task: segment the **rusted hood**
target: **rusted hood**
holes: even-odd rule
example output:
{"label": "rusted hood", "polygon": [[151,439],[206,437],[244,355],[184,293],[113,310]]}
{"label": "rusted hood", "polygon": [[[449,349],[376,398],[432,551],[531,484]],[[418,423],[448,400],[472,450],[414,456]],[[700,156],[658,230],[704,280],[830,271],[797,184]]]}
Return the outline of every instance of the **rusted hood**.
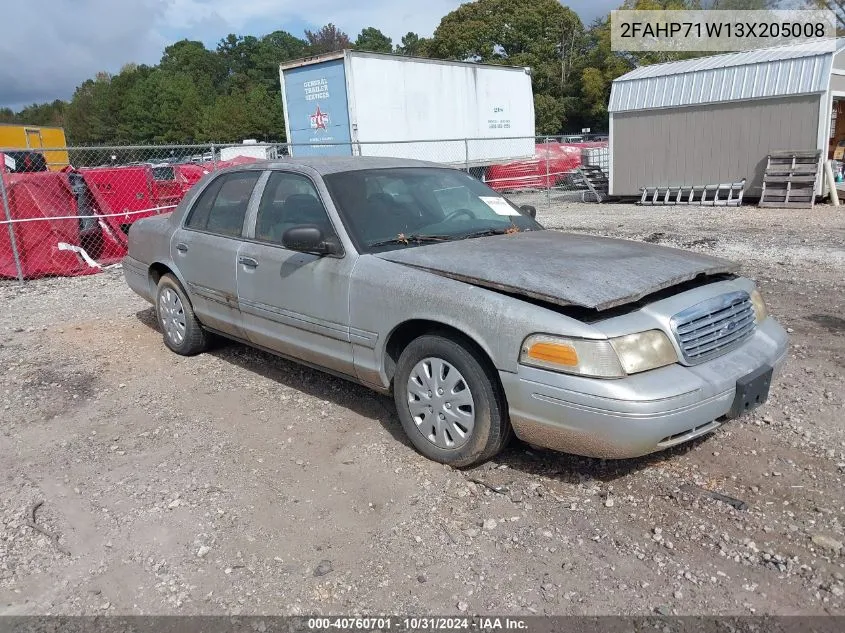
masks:
{"label": "rusted hood", "polygon": [[577,306],[599,310],[604,310],[638,300],[650,294],[692,279],[701,274],[712,275],[737,271],[739,265],[726,260],[692,252],[633,241],[598,237],[545,230],[423,245],[377,254],[380,258],[417,268],[475,285],[542,300],[562,306]]}

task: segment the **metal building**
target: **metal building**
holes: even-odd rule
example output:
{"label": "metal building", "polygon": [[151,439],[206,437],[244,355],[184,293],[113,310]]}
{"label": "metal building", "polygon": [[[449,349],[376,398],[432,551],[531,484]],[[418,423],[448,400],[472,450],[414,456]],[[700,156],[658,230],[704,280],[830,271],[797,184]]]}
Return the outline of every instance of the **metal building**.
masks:
{"label": "metal building", "polygon": [[[610,121],[610,143],[609,194],[625,196],[639,195],[641,187],[716,184],[747,179],[746,195],[759,197],[768,153],[780,150],[821,150],[823,158],[833,158],[839,140],[845,143],[845,39],[839,39],[833,52],[829,42],[797,44],[646,66],[631,71],[613,81],[609,105]],[[821,176],[816,183],[816,194],[821,194]],[[836,125],[840,99],[843,114]]]}

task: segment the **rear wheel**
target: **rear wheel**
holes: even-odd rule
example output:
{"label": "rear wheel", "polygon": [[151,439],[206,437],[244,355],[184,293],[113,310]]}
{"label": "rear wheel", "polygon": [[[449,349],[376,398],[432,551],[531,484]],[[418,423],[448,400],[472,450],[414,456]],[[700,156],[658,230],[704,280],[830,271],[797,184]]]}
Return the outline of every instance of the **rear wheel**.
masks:
{"label": "rear wheel", "polygon": [[163,334],[164,343],[171,350],[178,354],[188,356],[200,353],[206,349],[208,344],[208,335],[197,320],[187,296],[177,279],[172,274],[164,274],[159,281],[156,302],[156,313],[158,322]]}
{"label": "rear wheel", "polygon": [[394,381],[394,399],[404,430],[418,451],[432,460],[458,467],[467,466],[487,460],[499,452],[510,438],[511,432],[504,395],[489,362],[470,345],[454,336],[442,334],[428,334],[420,337],[411,342],[400,356]]}

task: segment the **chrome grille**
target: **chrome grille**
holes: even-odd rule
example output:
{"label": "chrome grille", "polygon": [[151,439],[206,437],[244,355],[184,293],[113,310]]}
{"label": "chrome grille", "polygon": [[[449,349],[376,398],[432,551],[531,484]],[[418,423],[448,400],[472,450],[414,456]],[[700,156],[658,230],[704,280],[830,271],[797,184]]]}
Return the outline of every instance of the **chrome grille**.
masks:
{"label": "chrome grille", "polygon": [[753,332],[756,324],[754,310],[748,293],[741,291],[719,296],[700,303],[673,316],[671,320],[672,327],[686,361],[692,364],[700,363],[725,353],[737,346]]}

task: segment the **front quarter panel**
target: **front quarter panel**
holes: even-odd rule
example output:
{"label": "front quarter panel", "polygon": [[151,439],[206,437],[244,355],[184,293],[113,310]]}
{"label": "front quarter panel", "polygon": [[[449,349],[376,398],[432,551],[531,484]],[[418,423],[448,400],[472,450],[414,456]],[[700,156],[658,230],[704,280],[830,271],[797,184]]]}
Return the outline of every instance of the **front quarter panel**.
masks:
{"label": "front quarter panel", "polygon": [[594,328],[553,311],[507,295],[378,258],[373,255],[362,255],[353,271],[350,289],[350,327],[356,370],[361,381],[377,387],[388,388],[392,378],[385,369],[385,346],[391,334],[401,325],[409,320],[420,319],[431,321],[455,328],[474,341],[488,356],[499,371],[516,372],[520,347],[526,336],[538,332],[588,338],[603,338]]}

